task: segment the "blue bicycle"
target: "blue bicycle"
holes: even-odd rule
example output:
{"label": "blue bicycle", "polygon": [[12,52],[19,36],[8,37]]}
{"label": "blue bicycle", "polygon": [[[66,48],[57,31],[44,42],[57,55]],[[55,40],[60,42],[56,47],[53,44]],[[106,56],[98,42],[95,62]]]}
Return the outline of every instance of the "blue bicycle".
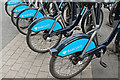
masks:
{"label": "blue bicycle", "polygon": [[17,5],[21,4],[26,3],[29,4],[27,2],[29,1],[27,0],[8,0],[5,4],[5,10],[8,15],[11,16],[11,12],[13,8]]}
{"label": "blue bicycle", "polygon": [[[117,33],[117,37],[120,36],[120,33],[117,32],[120,32],[120,20],[118,23],[115,27],[111,34],[110,35],[107,40],[102,43],[98,45],[96,43],[94,39],[95,36],[100,28],[99,21],[100,23],[100,14],[101,4],[103,3],[98,2],[97,5],[97,13],[96,18],[94,15],[95,24],[95,28],[91,31],[87,32],[90,33],[92,33],[92,35],[84,34],[83,33],[74,35],[67,38],[62,41],[59,45],[54,48],[52,48],[50,49],[50,53],[52,56],[51,61],[50,59],[50,64],[49,68],[51,73],[55,78],[62,79],[67,79],[71,78],[75,76],[81,72],[86,68],[93,58],[94,54],[96,57],[96,58],[100,58],[100,63],[105,69],[107,66],[107,64],[102,61],[102,58],[105,53],[107,49],[107,47],[114,38]],[[62,30],[57,31],[59,32],[54,32],[50,35],[49,36],[61,34],[63,34],[67,31],[71,30],[76,25],[72,25]],[[79,16],[80,16],[79,14],[78,18]],[[76,19],[78,20],[80,19]]]}

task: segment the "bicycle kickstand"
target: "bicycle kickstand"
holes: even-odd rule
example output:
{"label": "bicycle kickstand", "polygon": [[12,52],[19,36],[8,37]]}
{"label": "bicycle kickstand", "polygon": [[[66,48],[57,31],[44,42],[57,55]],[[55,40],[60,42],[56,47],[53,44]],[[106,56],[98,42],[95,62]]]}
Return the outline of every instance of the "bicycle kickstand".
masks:
{"label": "bicycle kickstand", "polygon": [[106,48],[102,49],[101,50],[101,54],[103,54],[100,59],[100,65],[105,68],[107,68],[107,64],[106,63],[102,61],[104,55],[106,51]]}

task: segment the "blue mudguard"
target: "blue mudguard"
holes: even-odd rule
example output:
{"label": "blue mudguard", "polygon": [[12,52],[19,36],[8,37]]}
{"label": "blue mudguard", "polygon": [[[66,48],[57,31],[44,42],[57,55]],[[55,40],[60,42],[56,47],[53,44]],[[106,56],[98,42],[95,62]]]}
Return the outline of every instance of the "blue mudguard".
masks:
{"label": "blue mudguard", "polygon": [[[30,29],[35,32],[42,31],[42,30],[51,29],[52,26],[55,21],[55,19],[51,17],[42,17],[44,18],[40,18],[36,20],[30,25]],[[54,31],[56,31],[62,29],[62,24],[61,26],[60,22],[57,22],[54,27],[53,30]]]}
{"label": "blue mudguard", "polygon": [[29,7],[27,4],[21,4],[17,6],[13,9],[14,14],[15,13],[19,13],[23,10]]}
{"label": "blue mudguard", "polygon": [[[52,55],[56,55],[62,57],[64,57],[72,54],[78,52],[83,51],[83,50],[88,42],[89,40],[89,38],[90,36],[86,34],[78,34],[71,36],[62,41],[56,48],[53,48],[49,51],[51,51]],[[96,48],[96,46],[94,42],[95,41],[92,41],[89,46],[86,52],[87,52],[95,48]]]}
{"label": "blue mudguard", "polygon": [[11,0],[7,2],[7,5],[15,5],[23,3],[24,2],[20,2],[20,0]]}
{"label": "blue mudguard", "polygon": [[[27,8],[29,9],[26,9],[20,13],[19,18],[25,19],[24,18],[34,17],[37,11],[37,9]],[[44,16],[42,12],[39,11],[36,17],[37,18],[43,17]]]}

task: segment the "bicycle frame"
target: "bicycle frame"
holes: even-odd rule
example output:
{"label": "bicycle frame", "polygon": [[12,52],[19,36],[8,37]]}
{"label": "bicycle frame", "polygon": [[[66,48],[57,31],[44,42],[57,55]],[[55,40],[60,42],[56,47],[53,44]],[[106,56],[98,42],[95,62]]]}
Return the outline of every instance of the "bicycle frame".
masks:
{"label": "bicycle frame", "polygon": [[[80,20],[87,8],[86,6],[83,6],[82,10],[81,11],[78,16],[75,22],[71,25],[67,27],[64,27],[64,29],[60,30],[59,31],[53,32],[52,33],[49,33],[49,37],[53,36],[58,34],[66,34],[67,32],[69,32],[69,31],[72,32],[76,27],[79,24]],[[91,10],[92,9],[92,14],[93,16],[92,16],[94,21],[94,25],[96,28],[93,30],[89,32],[87,34],[91,33],[95,31],[99,28],[100,28],[99,25],[96,26],[96,17],[95,17],[94,6],[92,6]],[[97,22],[99,22],[98,20]],[[100,15],[100,14],[97,14]],[[100,7],[101,8],[101,6]],[[98,24],[99,24],[99,23]]]}
{"label": "bicycle frame", "polygon": [[[35,12],[35,14],[33,18],[33,20],[35,20],[37,15],[40,10],[43,10],[45,16],[47,16],[47,11],[43,8],[46,8],[47,10],[49,2],[48,1],[47,5],[42,4],[42,0],[40,3],[39,9],[38,7],[36,14]],[[63,2],[61,2],[59,6],[59,8],[61,7]],[[57,10],[61,11],[59,9]],[[47,1],[46,0],[46,2],[47,2]],[[57,5],[56,6],[57,8]]]}
{"label": "bicycle frame", "polygon": [[[82,54],[82,59],[83,59],[88,56],[91,55],[95,54],[96,52],[99,53],[100,53],[101,50],[103,54],[106,52],[106,47],[111,43],[115,36],[118,32],[119,30],[120,32],[120,20],[117,25],[116,25],[114,29],[110,35],[107,40],[104,41],[104,42],[97,46],[98,47],[86,53],[86,50],[93,39],[95,35],[99,29],[99,26],[98,28],[92,35],[89,41],[84,50]],[[97,13],[98,11],[97,15],[98,17],[97,18],[97,22],[96,26],[98,26],[99,22],[100,13],[99,15],[100,11],[100,7],[98,6],[97,10],[98,9]]]}
{"label": "bicycle frame", "polygon": [[[114,38],[117,33],[120,29],[120,22],[118,23],[113,31],[108,39],[99,45],[97,46],[98,47],[88,52],[85,51],[88,49],[88,48],[91,42],[100,28],[99,23],[100,19],[100,15],[101,3],[98,3],[97,8],[97,12],[96,19],[94,16],[95,23],[96,21],[96,25],[95,28],[96,26],[96,31],[94,31],[90,38],[83,51],[82,50],[81,60],[90,55],[92,55],[96,53],[96,52],[100,52],[102,50],[103,53],[105,53],[106,49],[106,45],[107,47]],[[65,31],[69,31],[76,26],[79,21],[81,16],[82,16],[80,13],[79,15],[76,22],[72,25],[68,27],[66,27],[66,28],[61,30],[57,32],[53,32],[52,36],[54,34],[63,34],[67,32]],[[81,9],[84,10],[84,9],[85,8]]]}
{"label": "bicycle frame", "polygon": [[110,35],[107,40],[106,40],[102,43],[99,45],[98,46],[98,47],[84,54],[82,58],[83,59],[88,56],[91,55],[95,54],[97,52],[101,51],[101,49],[104,54],[106,50],[106,47],[111,43],[115,36],[118,32],[119,30],[120,32],[120,20],[119,22],[114,29]]}

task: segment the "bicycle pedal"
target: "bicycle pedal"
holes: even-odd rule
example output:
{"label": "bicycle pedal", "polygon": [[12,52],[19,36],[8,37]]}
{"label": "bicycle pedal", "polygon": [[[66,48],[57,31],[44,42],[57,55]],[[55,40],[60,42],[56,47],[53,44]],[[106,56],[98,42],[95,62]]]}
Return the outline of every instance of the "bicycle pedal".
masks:
{"label": "bicycle pedal", "polygon": [[102,67],[107,68],[107,64],[103,62],[100,62],[100,64]]}

